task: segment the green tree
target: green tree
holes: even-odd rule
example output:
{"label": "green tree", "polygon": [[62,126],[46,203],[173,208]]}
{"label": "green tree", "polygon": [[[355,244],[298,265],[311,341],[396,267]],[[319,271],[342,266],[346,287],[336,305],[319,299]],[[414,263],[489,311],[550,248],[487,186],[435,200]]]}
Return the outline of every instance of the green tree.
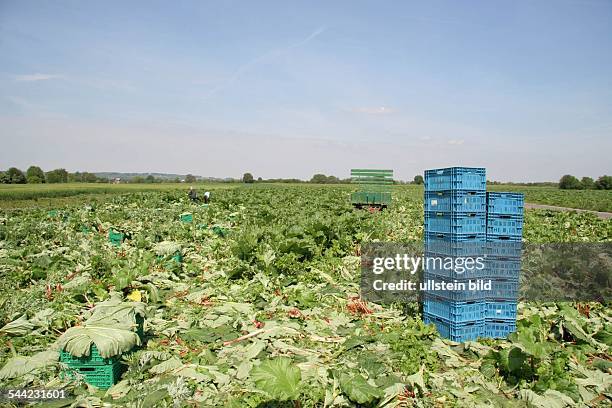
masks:
{"label": "green tree", "polygon": [[582,189],[594,189],[595,187],[595,183],[593,179],[589,177],[583,177],[580,182]]}
{"label": "green tree", "polygon": [[191,174],[187,174],[185,177],[185,182],[189,183],[193,183],[196,182],[196,178],[195,176]]}
{"label": "green tree", "polygon": [[78,171],[74,173],[68,173],[68,182],[81,182],[82,180],[82,174]]}
{"label": "green tree", "polygon": [[245,172],[242,178],[243,183],[254,183],[254,179],[252,174],[247,172],[246,174]]}
{"label": "green tree", "polygon": [[60,169],[56,169],[48,172],[46,173],[46,177],[47,183],[66,183],[68,180],[68,173],[65,169],[61,168]]}
{"label": "green tree", "polygon": [[147,175],[146,179],[145,177],[145,182],[148,183],[155,183],[156,180],[154,176],[152,175]]}
{"label": "green tree", "polygon": [[340,180],[335,176],[331,175],[327,177],[327,183],[334,184],[336,184],[340,182]]}
{"label": "green tree", "polygon": [[44,183],[46,182],[45,175],[43,171],[40,167],[36,166],[31,166],[26,170],[26,175],[27,183],[33,184]]}
{"label": "green tree", "polygon": [[327,183],[328,179],[324,174],[316,174],[311,178],[310,183],[324,184]]}
{"label": "green tree", "polygon": [[10,179],[5,171],[0,171],[0,184],[8,184],[10,183]]}
{"label": "green tree", "polygon": [[571,175],[565,175],[560,179],[559,184],[559,188],[562,189],[580,189],[581,187],[580,181],[575,177]]}
{"label": "green tree", "polygon": [[258,182],[262,182],[263,181],[262,177],[258,177],[257,180]]}
{"label": "green tree", "polygon": [[14,167],[12,167],[7,170],[7,175],[11,184],[25,184],[27,181],[26,177],[22,171]]}
{"label": "green tree", "polygon": [[419,185],[420,185],[424,184],[424,180],[422,175],[416,175],[415,177],[414,175],[413,183]]}
{"label": "green tree", "polygon": [[145,181],[145,179],[141,176],[135,176],[130,179],[131,184],[132,183],[144,183]]}
{"label": "green tree", "polygon": [[612,189],[612,176],[605,175],[600,177],[599,177],[595,184],[597,189],[604,190],[608,190]]}
{"label": "green tree", "polygon": [[98,181],[98,177],[93,173],[85,172],[83,172],[81,176],[82,182],[91,183],[95,183]]}

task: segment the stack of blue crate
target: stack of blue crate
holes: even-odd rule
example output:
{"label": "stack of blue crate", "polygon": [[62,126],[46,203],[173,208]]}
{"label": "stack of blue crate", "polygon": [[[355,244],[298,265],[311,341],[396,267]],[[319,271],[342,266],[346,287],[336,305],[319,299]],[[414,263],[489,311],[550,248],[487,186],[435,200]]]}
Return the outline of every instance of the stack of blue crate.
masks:
{"label": "stack of blue crate", "polygon": [[[470,256],[483,256],[486,239],[486,174],[484,168],[453,167],[425,171],[425,258],[452,258]],[[445,291],[431,290],[425,292],[423,296],[424,322],[435,324],[440,334],[452,340],[462,342],[484,336],[486,308],[485,298],[482,291]],[[472,272],[468,273],[457,269],[449,269],[434,263],[424,266],[424,281],[449,282],[466,282],[482,278]]]}
{"label": "stack of blue crate", "polygon": [[487,196],[487,213],[486,278],[491,279],[492,289],[486,296],[485,336],[493,338],[504,338],[516,330],[517,304],[521,263],[521,249],[524,199],[523,194],[515,193],[489,192]]}

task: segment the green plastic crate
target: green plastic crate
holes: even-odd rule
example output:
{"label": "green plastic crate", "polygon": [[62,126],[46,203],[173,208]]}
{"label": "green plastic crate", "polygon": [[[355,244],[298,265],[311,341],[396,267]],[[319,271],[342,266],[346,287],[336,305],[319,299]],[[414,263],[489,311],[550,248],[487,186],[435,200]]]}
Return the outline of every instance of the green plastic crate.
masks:
{"label": "green plastic crate", "polygon": [[366,192],[361,191],[355,192],[351,195],[351,200],[352,204],[357,205],[376,205],[389,206],[391,203],[391,193],[385,192]]}
{"label": "green plastic crate", "polygon": [[[60,361],[65,364],[72,365],[76,367],[82,365],[108,365],[120,361],[121,355],[105,358],[101,356],[95,344],[92,344],[90,350],[90,355],[85,357],[76,357],[63,350],[60,351]],[[144,338],[144,318],[138,314],[135,319],[137,325],[136,332],[142,342]]]}
{"label": "green plastic crate", "polygon": [[99,353],[97,348],[95,344],[92,344],[90,350],[90,355],[85,357],[76,357],[67,352],[63,350],[60,351],[60,361],[71,366],[76,367],[92,365],[107,365],[112,364],[120,360],[120,356],[114,356],[110,358],[103,358]]}
{"label": "green plastic crate", "polygon": [[391,192],[393,184],[393,170],[373,169],[351,169],[351,177],[352,183],[359,184],[359,190],[351,195],[351,201],[354,206],[379,206],[386,207],[391,205]]}
{"label": "green plastic crate", "polygon": [[211,229],[216,235],[220,237],[224,237],[227,235],[228,231],[225,229],[219,226],[213,226]]}
{"label": "green plastic crate", "polygon": [[125,237],[125,235],[121,232],[111,229],[109,232],[108,239],[109,237],[109,241],[112,245],[119,246],[120,246]]}
{"label": "green plastic crate", "polygon": [[72,379],[76,379],[82,376],[85,382],[100,389],[108,389],[118,382],[125,367],[121,362],[116,362],[112,364],[102,365],[93,365],[69,366],[64,372],[65,377]]}
{"label": "green plastic crate", "polygon": [[172,264],[178,265],[182,264],[183,258],[181,253],[179,252],[178,252],[170,258],[168,259],[167,257],[161,256],[157,256],[157,260],[160,262],[163,262],[165,258],[167,262],[163,263],[168,267],[172,267],[174,265]]}
{"label": "green plastic crate", "polygon": [[189,213],[185,213],[180,215],[180,220],[185,223],[191,223],[193,220],[193,214]]}

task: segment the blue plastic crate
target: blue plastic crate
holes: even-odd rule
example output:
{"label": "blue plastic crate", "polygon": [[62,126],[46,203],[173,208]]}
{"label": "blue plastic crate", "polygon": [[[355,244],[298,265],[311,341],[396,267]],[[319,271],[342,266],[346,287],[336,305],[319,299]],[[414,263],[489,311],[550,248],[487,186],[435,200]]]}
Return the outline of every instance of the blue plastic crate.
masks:
{"label": "blue plastic crate", "polygon": [[516,331],[516,319],[500,320],[496,320],[486,319],[484,327],[484,337],[493,338],[507,338],[509,334],[510,334]]}
{"label": "blue plastic crate", "polygon": [[456,323],[424,313],[423,318],[424,323],[429,324],[434,324],[436,327],[441,337],[444,337],[457,342],[463,342],[477,339],[484,336],[485,332],[485,323],[484,319],[470,322]]}
{"label": "blue plastic crate", "polygon": [[486,196],[484,191],[471,191],[453,190],[451,191],[425,191],[425,203],[424,207],[426,212],[432,211],[441,212],[471,212],[486,213]]}
{"label": "blue plastic crate", "polygon": [[486,244],[486,234],[449,234],[425,232],[424,237],[425,252],[426,251],[447,256],[477,256],[485,254],[487,249]]}
{"label": "blue plastic crate", "polygon": [[485,294],[487,301],[497,301],[502,300],[515,301],[518,299],[519,287],[519,280],[499,279],[491,279],[492,286],[491,287],[491,291],[487,291]]}
{"label": "blue plastic crate", "polygon": [[[470,279],[450,279],[446,277],[437,275],[425,271],[422,284],[432,287],[425,286],[425,290],[423,290],[424,296],[432,296],[448,301],[460,302],[485,301],[485,291],[481,290],[469,290],[469,283]],[[464,284],[464,289],[456,290],[435,289],[434,283],[444,284],[453,283]],[[472,281],[476,281],[476,279],[472,279]]]}
{"label": "blue plastic crate", "polygon": [[426,295],[423,301],[423,312],[428,314],[428,315],[437,317],[456,323],[468,322],[471,321],[484,319],[486,314],[486,303],[483,301],[459,302],[455,302],[433,296],[428,296]]}
{"label": "blue plastic crate", "polygon": [[517,301],[486,301],[486,313],[485,318],[497,320],[502,319],[506,320],[509,319],[516,319],[517,315]]}
{"label": "blue plastic crate", "polygon": [[424,271],[437,276],[442,276],[451,279],[471,279],[486,278],[486,268],[477,269],[479,265],[476,262],[476,258],[481,257],[482,265],[486,267],[486,259],[483,255],[475,256],[471,256],[472,260],[466,265],[466,257],[461,257],[451,256],[425,251],[422,263],[422,267]]}
{"label": "blue plastic crate", "polygon": [[486,170],[482,168],[456,167],[448,168],[425,170],[425,176],[424,180],[425,186],[425,191],[440,191],[457,190],[486,191]]}
{"label": "blue plastic crate", "polygon": [[492,279],[506,279],[517,280],[520,278],[521,262],[520,258],[506,258],[488,257],[485,258],[485,268],[483,271],[483,276]]}
{"label": "blue plastic crate", "polygon": [[[490,234],[486,234],[486,242],[503,243],[522,243],[522,236],[514,235],[504,235]],[[503,256],[504,252],[496,252],[491,255],[496,255]],[[509,245],[508,249],[512,249]]]}
{"label": "blue plastic crate", "polygon": [[486,229],[487,235],[498,236],[518,237],[522,237],[523,223],[523,216],[499,215],[493,215],[487,214],[487,224]]}
{"label": "blue plastic crate", "polygon": [[429,232],[446,234],[450,233],[457,234],[486,234],[486,217],[485,213],[455,213],[433,212],[426,212],[424,220],[425,231]]}
{"label": "blue plastic crate", "polygon": [[524,195],[521,193],[497,192],[489,192],[486,194],[487,200],[487,210],[488,214],[503,215],[523,215],[524,205]]}
{"label": "blue plastic crate", "polygon": [[487,235],[487,242],[484,247],[484,251],[487,258],[491,257],[496,258],[502,257],[503,258],[507,258],[520,259],[522,255],[522,239],[517,237],[513,237],[510,239],[497,239],[501,237]]}

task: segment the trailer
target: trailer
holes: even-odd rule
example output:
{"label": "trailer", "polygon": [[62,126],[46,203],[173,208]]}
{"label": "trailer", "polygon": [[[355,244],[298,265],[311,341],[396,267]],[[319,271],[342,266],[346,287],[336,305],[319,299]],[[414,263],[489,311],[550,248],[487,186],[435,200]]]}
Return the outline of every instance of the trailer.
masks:
{"label": "trailer", "polygon": [[351,169],[351,182],[359,185],[359,190],[351,194],[351,202],[353,206],[357,208],[382,209],[390,206],[392,198],[391,191],[393,183],[393,170],[367,169]]}

